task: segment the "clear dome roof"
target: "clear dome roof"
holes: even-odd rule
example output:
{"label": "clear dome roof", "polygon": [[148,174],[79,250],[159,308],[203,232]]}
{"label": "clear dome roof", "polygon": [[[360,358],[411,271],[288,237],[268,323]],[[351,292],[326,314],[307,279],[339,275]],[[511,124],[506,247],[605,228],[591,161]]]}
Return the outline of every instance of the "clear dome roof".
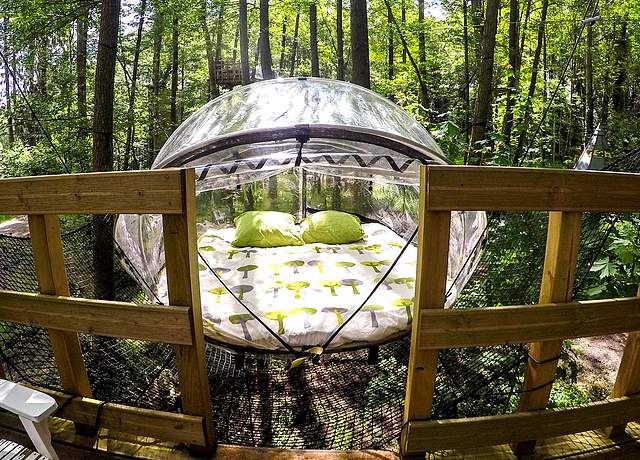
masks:
{"label": "clear dome roof", "polygon": [[271,80],[237,88],[208,103],[185,120],[166,142],[153,164],[153,168],[195,166],[200,170],[199,190],[228,186],[229,175],[238,183],[245,183],[266,177],[296,166],[312,171],[341,176],[361,178],[377,176],[390,182],[417,184],[419,165],[429,163],[447,163],[444,154],[425,128],[394,103],[363,87],[340,81],[311,78],[288,78]]}

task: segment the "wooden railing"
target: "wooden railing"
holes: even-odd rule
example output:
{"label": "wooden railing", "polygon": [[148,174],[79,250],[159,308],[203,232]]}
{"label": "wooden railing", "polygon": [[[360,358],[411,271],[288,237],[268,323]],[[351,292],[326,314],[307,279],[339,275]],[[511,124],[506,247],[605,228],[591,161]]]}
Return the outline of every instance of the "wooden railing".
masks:
{"label": "wooden railing", "polygon": [[[629,336],[611,399],[585,406],[559,410],[546,410],[563,339],[601,335],[640,330],[640,297],[571,303],[580,238],[582,212],[640,212],[640,176],[631,174],[534,169],[439,166],[424,166],[421,175],[420,219],[416,295],[401,447],[402,456],[424,455],[425,451],[504,444],[511,444],[518,455],[532,452],[538,439],[612,426],[611,436],[623,433],[626,422],[640,419],[640,396],[630,396],[640,392],[640,332],[632,332]],[[544,268],[538,305],[477,309],[444,310],[451,211],[477,210],[511,212],[534,211],[550,211]],[[431,420],[438,351],[447,348],[496,345],[529,342],[529,360],[517,413],[507,415],[447,420]]]}
{"label": "wooden railing", "polygon": [[[91,432],[96,425],[114,430],[192,444],[193,450],[203,454],[213,454],[216,444],[204,351],[196,245],[195,175],[193,169],[84,174],[4,179],[0,181],[0,214],[28,215],[34,262],[41,294],[0,291],[0,320],[47,327],[57,368],[64,393],[49,391],[63,406],[58,416],[75,421],[77,429]],[[64,261],[58,214],[145,214],[162,214],[167,277],[170,306],[142,306],[129,303],[70,298]],[[176,414],[98,401],[93,398],[78,338],[78,332],[104,336],[121,337],[167,343],[175,346],[177,366],[183,414]]]}

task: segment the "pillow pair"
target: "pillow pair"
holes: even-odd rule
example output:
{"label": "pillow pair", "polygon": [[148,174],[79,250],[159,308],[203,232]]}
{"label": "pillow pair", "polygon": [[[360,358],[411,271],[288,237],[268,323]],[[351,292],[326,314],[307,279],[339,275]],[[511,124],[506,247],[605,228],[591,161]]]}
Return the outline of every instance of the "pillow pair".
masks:
{"label": "pillow pair", "polygon": [[353,215],[338,211],[321,211],[313,214],[302,221],[299,227],[295,225],[295,219],[293,215],[274,211],[248,211],[237,217],[234,221],[236,225],[236,233],[233,245],[239,247],[261,247],[298,246],[307,243],[343,244],[361,240],[364,236],[359,218]]}

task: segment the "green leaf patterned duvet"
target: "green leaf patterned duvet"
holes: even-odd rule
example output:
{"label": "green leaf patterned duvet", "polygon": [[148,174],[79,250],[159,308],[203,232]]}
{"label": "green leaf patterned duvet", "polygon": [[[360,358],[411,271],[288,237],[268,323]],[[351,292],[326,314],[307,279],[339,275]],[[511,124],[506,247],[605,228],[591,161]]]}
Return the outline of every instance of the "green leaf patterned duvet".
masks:
{"label": "green leaf patterned duvet", "polygon": [[[274,332],[294,348],[301,349],[322,345],[334,329],[340,324],[361,304],[396,258],[406,241],[382,224],[363,224],[366,236],[361,242],[343,245],[312,244],[274,248],[235,248],[231,244],[234,234],[234,228],[216,230],[207,227],[198,240],[199,251],[207,263],[199,262],[202,306],[205,334],[216,340],[236,345],[275,350],[284,348],[221,284],[210,271],[207,265],[215,271],[236,296],[244,302]],[[330,345],[330,349],[379,342],[411,329],[417,249],[412,245],[406,251],[394,269],[366,305],[347,325]],[[159,285],[159,295],[166,300],[166,277],[163,272]]]}

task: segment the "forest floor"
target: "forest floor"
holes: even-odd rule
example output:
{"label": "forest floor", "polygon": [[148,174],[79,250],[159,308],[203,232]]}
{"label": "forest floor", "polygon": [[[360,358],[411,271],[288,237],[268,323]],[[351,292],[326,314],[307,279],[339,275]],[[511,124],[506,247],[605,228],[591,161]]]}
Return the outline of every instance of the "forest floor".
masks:
{"label": "forest floor", "polygon": [[572,340],[572,348],[576,353],[579,370],[578,377],[578,386],[583,390],[591,394],[605,396],[609,394],[613,387],[620,362],[625,346],[627,334],[615,334],[615,335],[581,338]]}
{"label": "forest floor", "polygon": [[28,237],[29,233],[28,222],[26,217],[17,217],[17,218],[5,221],[0,223],[0,234],[18,237]]}

